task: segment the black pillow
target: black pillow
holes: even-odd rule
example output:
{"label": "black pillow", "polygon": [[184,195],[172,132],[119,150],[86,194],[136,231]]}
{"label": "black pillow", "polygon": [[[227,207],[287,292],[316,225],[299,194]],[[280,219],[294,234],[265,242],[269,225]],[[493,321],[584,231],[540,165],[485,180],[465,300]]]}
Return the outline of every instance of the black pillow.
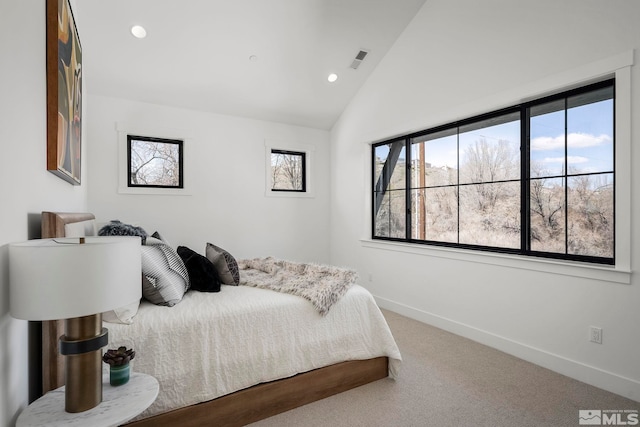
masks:
{"label": "black pillow", "polygon": [[187,247],[182,246],[178,246],[177,253],[182,259],[186,267],[188,272],[191,289],[203,292],[219,292],[221,288],[221,283],[215,268],[213,264],[206,257],[199,254]]}
{"label": "black pillow", "polygon": [[147,232],[143,228],[123,223],[118,220],[112,220],[110,223],[104,226],[99,230],[98,235],[101,236],[137,236],[141,237],[142,244],[146,244]]}

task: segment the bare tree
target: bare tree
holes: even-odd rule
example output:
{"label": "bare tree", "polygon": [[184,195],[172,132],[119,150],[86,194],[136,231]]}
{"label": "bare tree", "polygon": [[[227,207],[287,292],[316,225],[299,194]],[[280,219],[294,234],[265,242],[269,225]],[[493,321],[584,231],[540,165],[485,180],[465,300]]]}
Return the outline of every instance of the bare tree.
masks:
{"label": "bare tree", "polygon": [[[432,167],[419,156],[411,165],[412,186],[410,206],[412,226],[412,238],[511,248],[519,248],[521,240],[521,190],[519,149],[507,141],[492,143],[480,138],[464,150],[460,170]],[[579,174],[577,170],[569,168],[569,175],[565,174],[565,167],[546,170],[544,162],[532,161],[530,165],[530,176],[528,192],[531,249],[538,251],[607,257],[613,257],[614,200],[613,175],[609,173]],[[386,198],[376,220],[376,232],[380,235],[394,235],[393,227],[402,227],[406,213],[398,203],[405,200],[393,201]],[[405,188],[404,184],[398,180],[392,180],[393,188]],[[405,171],[404,165],[399,165],[399,171]],[[461,178],[458,184],[456,174]],[[423,174],[427,179],[421,181]]]}
{"label": "bare tree", "polygon": [[518,178],[519,164],[518,158],[520,154],[514,149],[509,141],[504,140],[500,140],[496,143],[488,143],[486,139],[482,138],[465,148],[461,170],[461,180],[468,182],[491,182]]}
{"label": "bare tree", "polygon": [[[460,174],[462,183],[491,183],[518,178],[517,173],[519,169],[519,153],[514,150],[508,141],[500,140],[494,144],[490,144],[483,138],[466,148],[464,152],[464,160],[461,165]],[[495,207],[498,202],[509,196],[505,192],[506,186],[500,185],[474,185],[476,195],[475,203],[481,212],[486,212]]]}
{"label": "bare tree", "polygon": [[568,217],[569,224],[568,241],[569,250],[573,253],[598,256],[613,256],[613,185],[607,181],[606,176],[598,175],[592,176],[582,175],[570,178],[571,185],[569,186],[568,193],[569,202]]}
{"label": "bare tree", "polygon": [[558,229],[562,219],[561,215],[563,211],[563,197],[558,197],[557,191],[546,185],[547,179],[537,179],[531,181],[530,191],[531,195],[530,205],[530,209],[532,213],[537,215],[548,230],[552,232]]}
{"label": "bare tree", "polygon": [[272,178],[272,189],[303,190],[303,176],[302,155],[277,152],[272,152],[271,156]]}
{"label": "bare tree", "polygon": [[132,184],[141,185],[163,185],[174,186],[179,184],[179,153],[177,144],[162,143],[158,142],[133,140],[131,146],[131,166],[130,177]]}

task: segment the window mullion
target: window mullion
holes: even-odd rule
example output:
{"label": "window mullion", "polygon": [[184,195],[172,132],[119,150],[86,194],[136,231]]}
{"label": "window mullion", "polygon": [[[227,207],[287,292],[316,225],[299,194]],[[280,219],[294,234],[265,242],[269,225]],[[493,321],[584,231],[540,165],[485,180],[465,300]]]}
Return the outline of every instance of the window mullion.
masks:
{"label": "window mullion", "polygon": [[411,232],[412,219],[411,204],[411,189],[413,186],[411,174],[412,156],[410,142],[410,138],[406,138],[405,141],[406,165],[405,174],[405,206],[406,210],[405,223],[405,229],[406,233],[405,238],[406,240],[410,240],[412,235]]}
{"label": "window mullion", "polygon": [[457,157],[457,169],[456,173],[457,179],[456,185],[457,203],[456,216],[457,214],[457,243],[460,244],[460,127],[456,127],[456,132]]}
{"label": "window mullion", "polygon": [[521,136],[520,140],[521,164],[521,210],[520,214],[521,234],[521,251],[526,254],[531,250],[530,237],[530,182],[530,109],[523,107],[520,112],[521,122]]}
{"label": "window mullion", "polygon": [[568,97],[564,97],[564,178],[564,214],[565,248],[565,254],[569,254],[569,234],[568,213],[569,209],[568,202],[568,188],[569,184],[568,179],[569,174],[568,167]]}

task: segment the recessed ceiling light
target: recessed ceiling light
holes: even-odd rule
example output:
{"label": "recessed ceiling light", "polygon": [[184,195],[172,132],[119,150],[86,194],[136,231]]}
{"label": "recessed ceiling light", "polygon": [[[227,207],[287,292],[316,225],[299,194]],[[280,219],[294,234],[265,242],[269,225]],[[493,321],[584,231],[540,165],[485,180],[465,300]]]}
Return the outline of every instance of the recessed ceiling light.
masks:
{"label": "recessed ceiling light", "polygon": [[138,25],[134,25],[131,29],[131,33],[137,38],[141,39],[146,37],[147,34],[145,28],[142,28],[144,27]]}
{"label": "recessed ceiling light", "polygon": [[256,62],[258,59],[259,58],[255,55],[251,55],[250,57],[249,55],[249,60],[252,62]]}
{"label": "recessed ceiling light", "polygon": [[332,83],[336,81],[338,79],[338,75],[334,73],[332,73],[328,75],[327,80]]}

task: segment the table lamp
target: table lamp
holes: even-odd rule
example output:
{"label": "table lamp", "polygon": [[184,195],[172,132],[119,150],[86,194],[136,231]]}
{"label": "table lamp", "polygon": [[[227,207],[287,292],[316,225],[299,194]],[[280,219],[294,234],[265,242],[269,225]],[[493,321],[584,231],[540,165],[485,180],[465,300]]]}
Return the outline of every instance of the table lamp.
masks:
{"label": "table lamp", "polygon": [[141,241],[139,237],[110,236],[101,237],[38,239],[9,245],[10,315],[19,319],[42,321],[64,319],[65,331],[59,342],[59,352],[64,355],[65,377],[65,410],[72,413],[85,411],[98,405],[102,400],[102,348],[108,344],[108,330],[102,326],[102,313],[138,301],[141,297]]}

